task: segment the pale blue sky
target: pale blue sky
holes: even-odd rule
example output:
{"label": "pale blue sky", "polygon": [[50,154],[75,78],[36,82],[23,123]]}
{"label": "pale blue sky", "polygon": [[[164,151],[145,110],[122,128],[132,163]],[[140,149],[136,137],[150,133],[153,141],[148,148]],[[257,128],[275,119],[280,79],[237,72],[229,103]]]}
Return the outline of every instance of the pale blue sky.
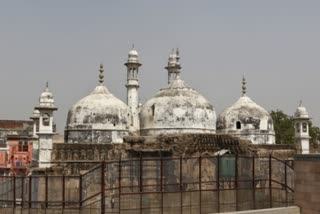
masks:
{"label": "pale blue sky", "polygon": [[143,65],[140,72],[141,96],[142,103],[166,85],[167,74],[165,70],[168,55],[173,47],[180,47],[182,70],[182,77],[187,83],[207,97],[215,107],[218,113],[235,102],[241,94],[241,83],[242,75],[246,76],[248,84],[248,95],[256,102],[269,110],[280,109],[292,115],[301,98],[318,126],[320,121],[320,102],[318,101],[320,60],[320,1],[270,0],[261,1],[257,0],[183,1],[164,0],[158,1],[147,0],[143,1],[108,1],[56,0],[52,1],[34,0],[16,1],[0,1],[0,119],[28,119],[47,80],[53,93],[59,110],[54,116],[61,134],[64,128],[68,109],[78,100],[91,92],[97,83],[99,62],[103,62],[105,66],[106,85],[112,93],[124,101],[126,100],[126,70],[124,66],[128,51],[133,43],[138,51]]}

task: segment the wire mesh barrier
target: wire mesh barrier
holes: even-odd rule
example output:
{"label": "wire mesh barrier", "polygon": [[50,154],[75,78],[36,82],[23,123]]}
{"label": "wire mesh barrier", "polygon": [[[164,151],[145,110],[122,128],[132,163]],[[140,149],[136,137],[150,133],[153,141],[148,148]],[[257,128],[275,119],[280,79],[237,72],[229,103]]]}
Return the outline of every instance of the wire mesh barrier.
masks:
{"label": "wire mesh barrier", "polygon": [[21,177],[0,176],[0,207],[17,207],[39,209],[75,209],[82,213],[115,213],[119,214],[152,213],[158,214],[167,213],[209,213],[248,210],[275,207],[281,207],[293,205],[293,189],[294,175],[292,161],[278,159],[271,157],[251,157],[232,155],[223,156],[205,156],[185,158],[144,158],[103,162],[98,163],[89,170],[81,175],[75,176],[48,176],[44,175]]}

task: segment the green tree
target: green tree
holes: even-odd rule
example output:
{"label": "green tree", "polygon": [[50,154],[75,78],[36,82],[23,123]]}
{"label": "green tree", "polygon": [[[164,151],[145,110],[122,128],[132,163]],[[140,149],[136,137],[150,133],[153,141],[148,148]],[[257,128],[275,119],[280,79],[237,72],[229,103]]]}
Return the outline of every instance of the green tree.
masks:
{"label": "green tree", "polygon": [[271,111],[271,116],[273,120],[276,142],[278,144],[291,144],[295,143],[295,137],[294,122],[293,117],[289,116],[282,111],[281,110],[277,110],[275,111]]}
{"label": "green tree", "polygon": [[310,122],[309,127],[309,134],[311,138],[310,141],[311,144],[317,144],[320,140],[320,128],[315,126],[313,126],[312,122]]}

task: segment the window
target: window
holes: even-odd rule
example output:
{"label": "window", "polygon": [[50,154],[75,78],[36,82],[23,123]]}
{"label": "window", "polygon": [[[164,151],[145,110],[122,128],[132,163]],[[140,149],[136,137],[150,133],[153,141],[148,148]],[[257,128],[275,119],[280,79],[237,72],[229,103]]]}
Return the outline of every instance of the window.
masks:
{"label": "window", "polygon": [[303,123],[303,132],[307,132],[307,124],[305,123]]}
{"label": "window", "polygon": [[44,114],[43,117],[43,118],[42,122],[44,126],[49,126],[50,124],[50,118],[48,114]]}
{"label": "window", "polygon": [[28,150],[28,143],[26,140],[25,142],[19,141],[18,151],[21,152],[27,152]]}
{"label": "window", "polygon": [[298,122],[296,125],[296,132],[299,133],[300,133],[300,124]]}
{"label": "window", "polygon": [[236,172],[235,163],[235,157],[230,157],[224,156],[226,157],[221,157],[220,162],[220,177],[223,178],[234,178],[235,176],[235,170]]}
{"label": "window", "polygon": [[155,114],[155,105],[152,105],[151,108],[152,112],[152,116],[156,115]]}
{"label": "window", "polygon": [[241,123],[242,122],[238,121],[236,123],[236,129],[241,129]]}

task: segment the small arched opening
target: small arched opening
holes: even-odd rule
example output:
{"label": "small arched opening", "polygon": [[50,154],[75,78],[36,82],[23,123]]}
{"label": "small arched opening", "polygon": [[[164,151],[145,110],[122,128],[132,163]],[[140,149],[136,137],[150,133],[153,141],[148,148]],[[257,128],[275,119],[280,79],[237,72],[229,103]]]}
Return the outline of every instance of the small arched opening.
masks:
{"label": "small arched opening", "polygon": [[242,122],[238,121],[236,123],[236,129],[239,129],[237,130],[241,129],[241,123]]}
{"label": "small arched opening", "polygon": [[43,126],[49,126],[50,124],[50,116],[48,114],[44,114],[42,120]]}

